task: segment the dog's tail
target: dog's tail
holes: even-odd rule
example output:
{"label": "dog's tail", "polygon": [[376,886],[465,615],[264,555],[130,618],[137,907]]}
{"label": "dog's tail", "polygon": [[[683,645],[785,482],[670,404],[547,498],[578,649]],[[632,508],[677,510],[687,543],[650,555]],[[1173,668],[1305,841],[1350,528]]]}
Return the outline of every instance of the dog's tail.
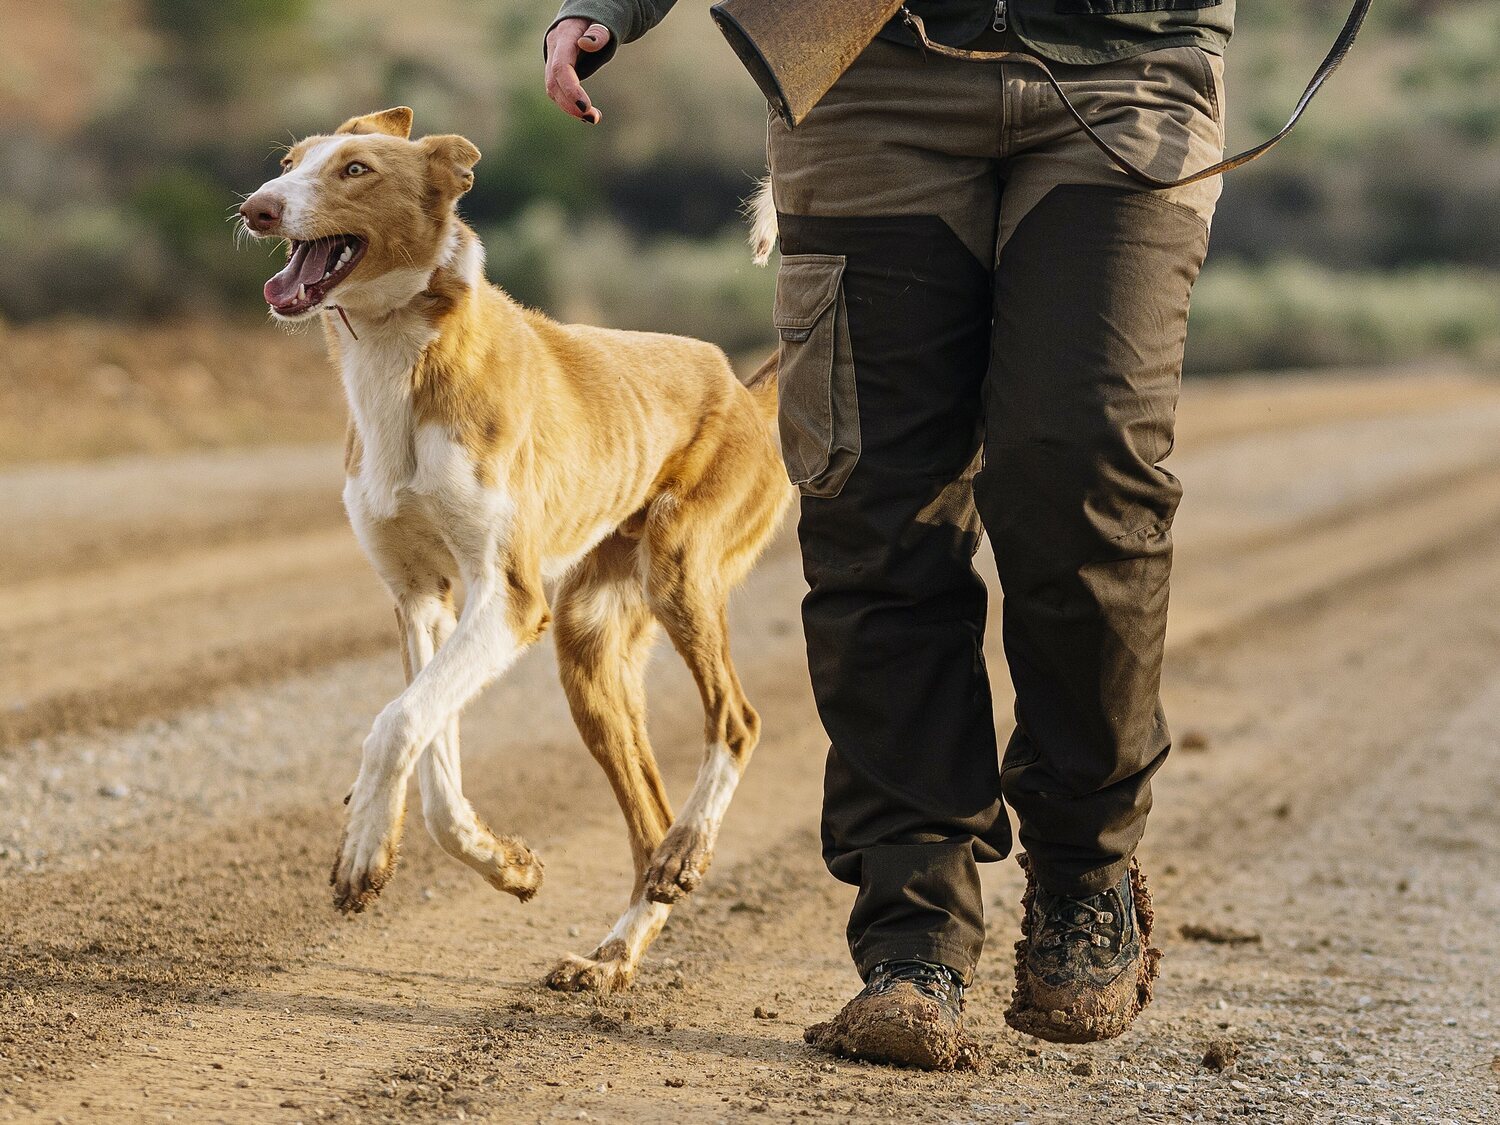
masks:
{"label": "dog's tail", "polygon": [[756,192],[742,207],[751,229],[749,239],[755,265],[765,266],[768,262],[779,235],[777,215],[772,195],[770,178],[766,177],[759,182]]}
{"label": "dog's tail", "polygon": [[[744,212],[751,226],[750,240],[755,264],[763,266],[768,262],[778,237],[778,220],[772,196],[770,177],[766,177],[759,182],[756,192],[744,205]],[[776,419],[779,351],[774,351],[745,382],[767,422],[774,425]]]}
{"label": "dog's tail", "polygon": [[773,351],[754,373],[744,380],[744,384],[750,391],[762,415],[768,423],[774,423],[777,411],[777,392],[779,365],[779,352]]}

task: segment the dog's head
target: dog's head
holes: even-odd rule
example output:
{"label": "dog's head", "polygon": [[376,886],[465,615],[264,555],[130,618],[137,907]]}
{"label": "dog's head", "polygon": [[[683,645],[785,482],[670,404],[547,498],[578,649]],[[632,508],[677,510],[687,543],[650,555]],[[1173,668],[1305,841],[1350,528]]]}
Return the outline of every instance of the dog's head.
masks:
{"label": "dog's head", "polygon": [[245,227],[255,238],[287,239],[290,248],[288,265],[267,282],[263,292],[275,318],[294,322],[312,315],[338,290],[337,305],[374,316],[405,306],[425,288],[433,272],[453,249],[456,201],[471,188],[480,151],[462,136],[444,135],[410,139],[413,114],[409,108],[399,107],[345,121],[333,135],[308,137],[292,147],[282,159],[282,173],[252,194],[239,209]]}

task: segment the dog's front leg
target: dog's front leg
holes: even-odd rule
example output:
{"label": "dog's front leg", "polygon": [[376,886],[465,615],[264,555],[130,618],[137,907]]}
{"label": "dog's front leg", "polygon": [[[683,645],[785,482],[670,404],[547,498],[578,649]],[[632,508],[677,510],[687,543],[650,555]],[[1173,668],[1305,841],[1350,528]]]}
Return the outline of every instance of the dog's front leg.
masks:
{"label": "dog's front leg", "polygon": [[420,753],[446,731],[449,724],[483,687],[503,673],[545,629],[549,619],[538,572],[509,563],[495,568],[494,579],[475,584],[454,634],[414,676],[407,689],[381,712],[364,744],[361,768],[349,801],[348,822],[332,876],[335,905],[345,912],[360,912],[378,895],[394,868],[404,816],[408,781]]}
{"label": "dog's front leg", "polygon": [[[543,868],[539,859],[518,837],[496,835],[478,815],[463,793],[458,715],[454,715],[445,728],[420,755],[417,767],[424,819],[430,834],[446,853],[475,870],[494,887],[527,902],[541,886]],[[426,604],[398,612],[406,632],[411,668],[424,668],[450,637],[456,622],[450,601],[430,598]]]}

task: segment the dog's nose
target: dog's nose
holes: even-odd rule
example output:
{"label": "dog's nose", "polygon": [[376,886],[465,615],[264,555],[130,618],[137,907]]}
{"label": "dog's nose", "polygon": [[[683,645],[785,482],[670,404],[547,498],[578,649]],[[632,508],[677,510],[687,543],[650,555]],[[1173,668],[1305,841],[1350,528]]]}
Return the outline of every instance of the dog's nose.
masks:
{"label": "dog's nose", "polygon": [[268,193],[257,193],[245,201],[238,210],[248,226],[254,231],[264,233],[272,230],[280,224],[283,211],[282,200]]}

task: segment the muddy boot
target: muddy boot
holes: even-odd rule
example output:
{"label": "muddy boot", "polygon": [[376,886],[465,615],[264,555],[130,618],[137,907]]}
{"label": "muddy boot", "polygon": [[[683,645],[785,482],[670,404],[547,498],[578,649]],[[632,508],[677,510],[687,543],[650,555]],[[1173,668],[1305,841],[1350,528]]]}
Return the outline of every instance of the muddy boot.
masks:
{"label": "muddy boot", "polygon": [[1011,1008],[1006,1012],[1006,1022],[1019,1031],[1054,1042],[1077,1043],[1108,1039],[1122,1034],[1151,998],[1160,952],[1149,943],[1153,918],[1151,898],[1138,864],[1134,859],[1118,884],[1097,895],[1079,899],[1051,895],[1038,885],[1026,855],[1018,857],[1028,879],[1023,905],[1022,937],[1016,946],[1016,981]]}
{"label": "muddy boot", "polygon": [[948,967],[915,960],[885,961],[874,968],[865,987],[833,1020],[806,1028],[804,1041],[821,1050],[845,1057],[932,1070],[978,1067],[978,1051],[962,1032],[963,986],[958,973]]}

